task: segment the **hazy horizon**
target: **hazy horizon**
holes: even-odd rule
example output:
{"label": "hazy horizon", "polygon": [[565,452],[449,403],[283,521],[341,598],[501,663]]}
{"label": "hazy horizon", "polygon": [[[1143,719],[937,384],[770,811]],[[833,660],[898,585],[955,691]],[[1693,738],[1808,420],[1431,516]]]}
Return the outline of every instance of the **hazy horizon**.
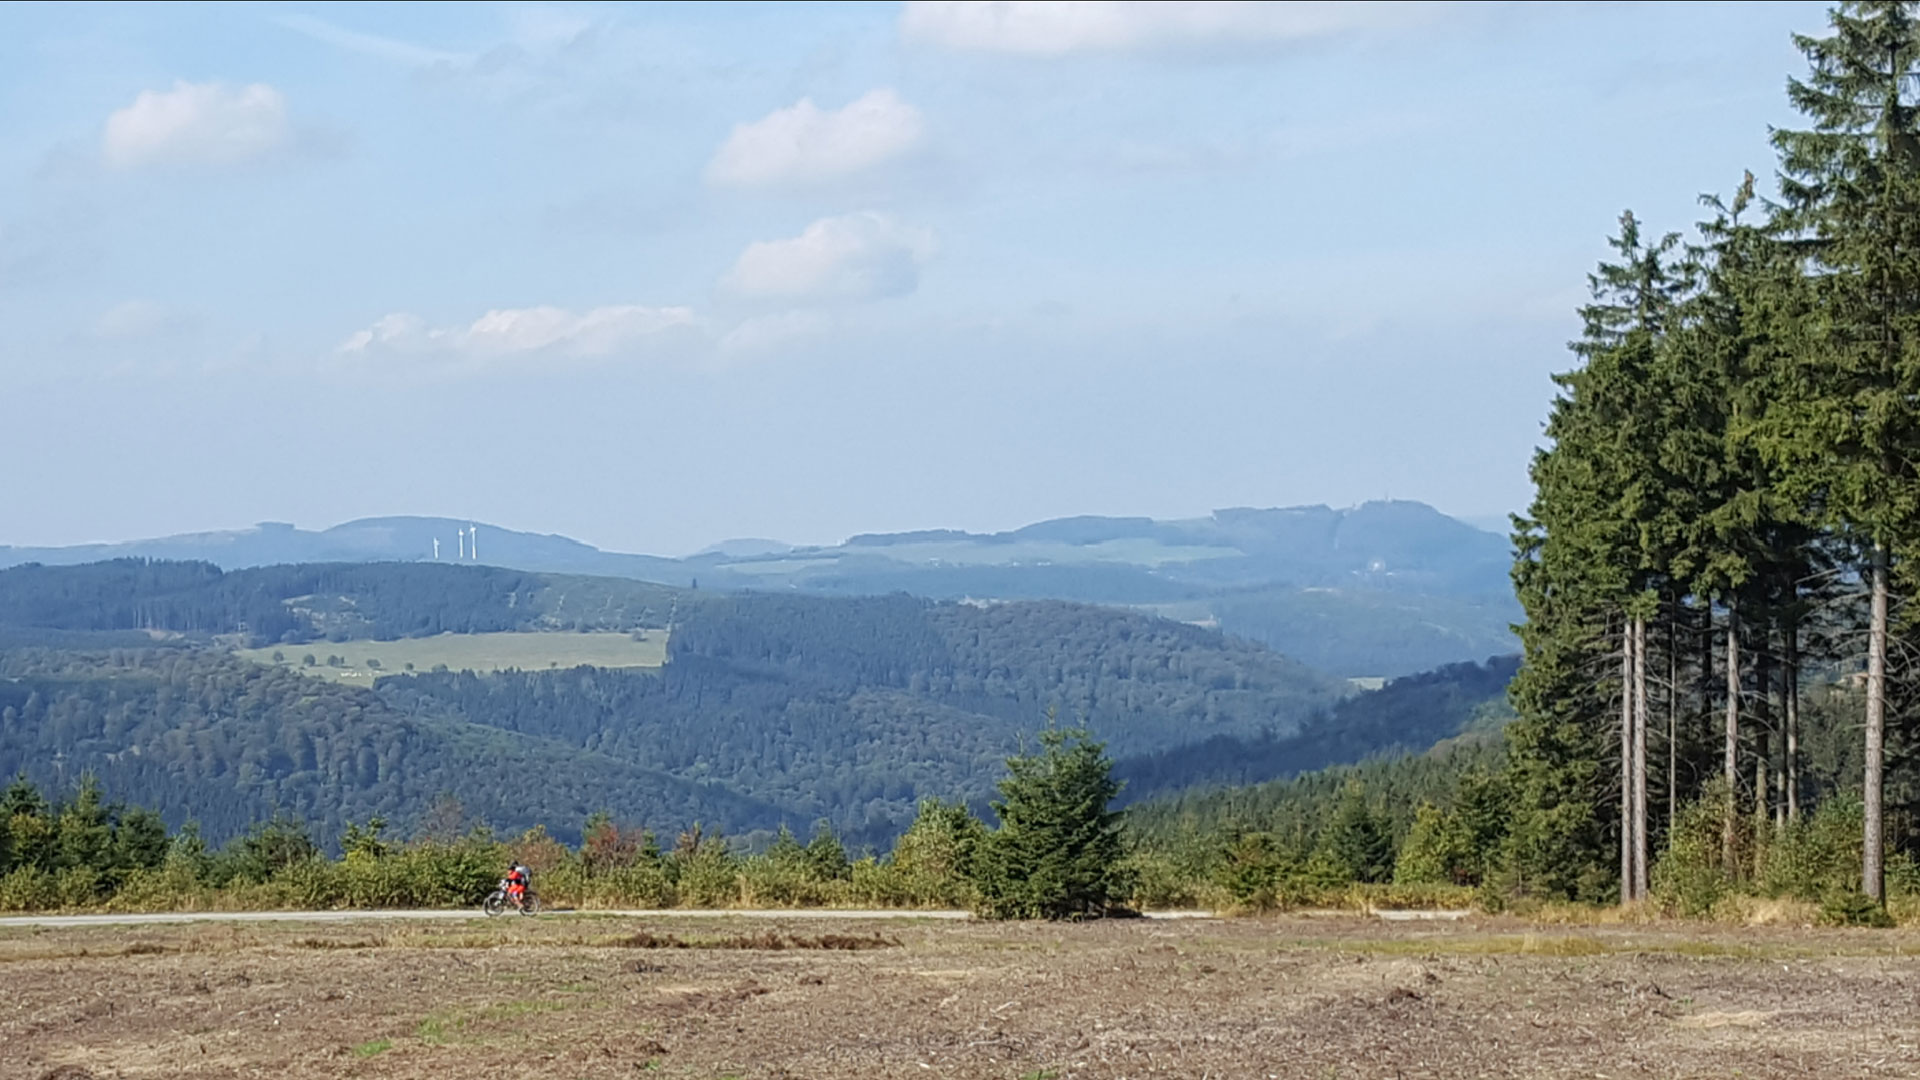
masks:
{"label": "hazy horizon", "polygon": [[291,522],[313,529],[362,517],[448,511],[627,552],[686,553],[739,536],[828,545],[856,533],[951,527],[986,533],[1079,513],[1181,519],[1226,506],[1349,505],[1392,495],[1482,522],[1526,503],[1527,470],[1591,268],[1624,207],[1658,230],[1685,229],[1702,214],[1693,197],[1771,170],[1767,125],[1789,121],[1784,79],[1804,67],[1788,35],[1824,25],[1823,5],[960,5],[891,6],[5,6],[0,22],[0,313],[11,333],[0,367],[10,409],[0,432],[0,543],[42,547]]}
{"label": "hazy horizon", "polygon": [[[523,534],[556,535],[587,544],[605,552],[679,558],[695,556],[729,544],[761,542],[786,545],[795,548],[836,547],[856,536],[906,533],[930,530],[951,529],[979,536],[1007,532],[1044,521],[1083,516],[1126,518],[1150,516],[1133,514],[1052,515],[999,527],[970,528],[956,525],[930,524],[888,529],[852,529],[830,538],[803,540],[759,534],[743,534],[715,538],[696,547],[683,550],[650,550],[622,548],[531,524],[487,520],[474,515],[396,513],[392,514],[365,514],[327,523],[267,519],[241,524],[216,525],[164,534],[159,533],[88,539],[58,544],[28,544],[0,536],[0,548],[27,549],[120,545],[185,536],[240,532],[272,525],[288,525],[304,531],[317,532],[362,521],[396,518],[443,519],[452,522],[466,522]],[[1431,507],[1446,516],[1482,531],[1505,535],[1504,519],[1478,518],[1448,513],[1444,508]],[[1296,504],[1285,507],[1250,507],[1254,509],[1289,509],[1321,505],[1337,511],[1348,511],[1377,500],[1369,499],[1347,504]],[[1216,507],[1204,512],[1176,517],[1155,517],[1158,521],[1203,520],[1218,511],[1237,507]],[[1390,501],[1423,502],[1410,496],[1394,496]]]}

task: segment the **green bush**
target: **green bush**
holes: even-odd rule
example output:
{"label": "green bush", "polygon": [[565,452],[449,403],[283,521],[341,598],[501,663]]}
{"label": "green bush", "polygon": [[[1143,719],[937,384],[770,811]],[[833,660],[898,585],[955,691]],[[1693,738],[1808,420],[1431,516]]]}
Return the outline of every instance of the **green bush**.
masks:
{"label": "green bush", "polygon": [[[890,881],[901,906],[933,908],[962,908],[974,906],[979,900],[974,881],[976,859],[987,834],[986,827],[962,804],[929,799],[920,802],[914,822],[896,842],[888,864],[894,876]],[[878,883],[881,879],[875,869],[865,875],[869,882]]]}
{"label": "green bush", "polygon": [[190,910],[207,910],[217,906],[217,894],[202,884],[189,863],[171,859],[161,869],[137,871],[129,875],[107,902],[107,907],[114,911],[144,912]]}
{"label": "green bush", "polygon": [[1785,825],[1768,845],[1759,886],[1766,895],[1790,897],[1811,902],[1822,902],[1833,893],[1859,889],[1861,873],[1861,839],[1863,828],[1863,809],[1857,797],[1839,796],[1820,805],[1811,817]]}
{"label": "green bush", "polygon": [[0,910],[16,912],[48,910],[60,906],[58,886],[54,875],[36,866],[27,865],[17,867],[0,878]]}
{"label": "green bush", "polygon": [[1182,866],[1174,859],[1163,854],[1136,851],[1127,856],[1123,867],[1133,884],[1132,907],[1143,910],[1179,910],[1214,906],[1218,893],[1203,877]]}
{"label": "green bush", "polygon": [[737,901],[747,906],[766,907],[795,907],[846,906],[852,898],[851,867],[847,871],[848,878],[822,876],[823,871],[830,872],[827,867],[816,868],[810,860],[790,861],[769,854],[741,859],[737,864]]}
{"label": "green bush", "polygon": [[695,831],[692,844],[683,843],[668,860],[674,880],[678,902],[684,906],[704,908],[722,908],[736,906],[740,901],[740,888],[737,862],[721,837],[703,838]]}
{"label": "green bush", "polygon": [[1670,829],[1668,847],[1651,869],[1651,895],[1664,912],[1690,917],[1705,917],[1730,892],[1732,885],[1725,872],[1722,857],[1724,819],[1730,797],[1723,779],[1717,778],[1709,783],[1701,798],[1682,807]]}
{"label": "green bush", "polygon": [[[677,905],[678,897],[664,867],[656,861],[609,869],[584,880],[575,903],[580,907],[597,908],[667,908]],[[545,887],[536,881],[536,887],[545,894]]]}
{"label": "green bush", "polygon": [[1822,903],[1820,919],[1823,924],[1831,926],[1883,928],[1891,928],[1896,924],[1884,906],[1856,889],[1832,892]]}
{"label": "green bush", "polygon": [[1214,882],[1236,906],[1252,910],[1268,910],[1282,905],[1282,899],[1300,879],[1303,866],[1299,853],[1267,833],[1249,832],[1234,837],[1225,847],[1214,874]]}

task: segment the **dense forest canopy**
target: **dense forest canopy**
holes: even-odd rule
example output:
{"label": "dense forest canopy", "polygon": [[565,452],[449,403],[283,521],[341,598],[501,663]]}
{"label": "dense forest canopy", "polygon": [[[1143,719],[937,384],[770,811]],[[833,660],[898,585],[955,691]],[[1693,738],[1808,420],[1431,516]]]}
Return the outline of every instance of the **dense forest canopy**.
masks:
{"label": "dense forest canopy", "polygon": [[[957,800],[983,812],[1005,758],[1029,742],[1050,711],[1096,730],[1140,781],[1133,798],[1198,782],[1269,778],[1402,745],[1419,748],[1455,732],[1472,705],[1497,695],[1508,668],[1468,665],[1367,696],[1248,641],[1136,612],[1051,601],[992,604],[939,603],[913,598],[693,592],[622,581],[419,564],[272,567],[224,574],[204,564],[121,562],[74,567],[22,567],[0,573],[0,637],[0,771],[24,770],[54,791],[92,772],[120,796],[157,810],[175,826],[192,817],[216,840],[278,810],[301,815],[324,840],[368,813],[410,823],[446,793],[499,828],[572,827],[597,808],[668,831],[699,821],[734,833],[829,821],[853,842],[887,844],[928,796]],[[451,627],[474,631],[626,630],[672,624],[664,668],[392,672],[370,690],[301,677],[298,654],[327,655],[325,636],[430,634]],[[227,652],[225,642],[256,641],[277,629],[289,666],[256,667]]]}

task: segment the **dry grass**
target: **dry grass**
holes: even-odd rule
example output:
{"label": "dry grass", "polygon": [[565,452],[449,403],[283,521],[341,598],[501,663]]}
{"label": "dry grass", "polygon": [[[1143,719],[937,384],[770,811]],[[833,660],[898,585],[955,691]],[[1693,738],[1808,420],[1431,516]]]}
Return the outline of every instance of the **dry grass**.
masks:
{"label": "dry grass", "polygon": [[33,1080],[64,1067],[62,1080],[433,1079],[488,1073],[595,1080],[654,1074],[692,1078],[1055,1077],[1059,1080],[1200,1076],[1339,1077],[1817,1077],[1920,1074],[1920,1018],[1911,1007],[1918,933],[1660,923],[1570,927],[1506,918],[1396,925],[1356,916],[1166,923],[1138,920],[1076,925],[721,920],[691,935],[683,922],[594,918],[462,923],[234,924],[0,932],[0,966],[11,990],[0,1002],[0,1036],[11,1072]]}

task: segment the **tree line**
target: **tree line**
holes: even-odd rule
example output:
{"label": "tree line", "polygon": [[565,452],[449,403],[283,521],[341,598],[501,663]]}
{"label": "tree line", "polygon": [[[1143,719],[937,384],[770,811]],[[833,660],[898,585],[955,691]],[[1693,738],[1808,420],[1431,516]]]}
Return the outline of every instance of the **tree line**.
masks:
{"label": "tree line", "polygon": [[[1536,497],[1516,523],[1514,582],[1526,615],[1507,778],[1515,808],[1509,857],[1536,891],[1635,902],[1649,897],[1667,860],[1710,818],[1717,828],[1713,872],[1728,883],[1764,877],[1767,848],[1820,802],[1858,798],[1860,891],[1874,904],[1884,901],[1888,846],[1909,850],[1920,837],[1920,799],[1913,768],[1915,622],[1910,603],[1920,582],[1920,103],[1920,31],[1913,2],[1842,3],[1822,36],[1795,36],[1809,67],[1787,90],[1803,124],[1774,130],[1778,197],[1766,199],[1750,172],[1728,198],[1705,197],[1705,217],[1690,234],[1652,232],[1629,211],[1609,242],[1614,254],[1593,272],[1573,369],[1559,376],[1544,447],[1531,464]],[[1809,782],[1805,733],[1808,708],[1856,709],[1858,771],[1843,789]]]}
{"label": "tree line", "polygon": [[170,834],[158,813],[106,800],[100,782],[88,776],[65,798],[50,799],[23,775],[0,793],[0,909],[237,907],[298,908],[448,906],[478,903],[509,864],[527,864],[547,901],[589,906],[967,906],[991,918],[1087,918],[1121,912],[1132,897],[1118,815],[1110,806],[1119,789],[1103,747],[1083,730],[1047,727],[1033,752],[1007,758],[991,829],[963,805],[929,798],[886,856],[853,855],[824,821],[804,845],[784,825],[760,851],[748,851],[695,823],[664,852],[651,831],[621,826],[605,811],[588,816],[577,847],[558,842],[540,825],[502,840],[449,796],[439,800],[408,842],[397,841],[378,814],[343,830],[337,858],[328,856],[299,820],[275,814],[214,850],[191,823]]}

